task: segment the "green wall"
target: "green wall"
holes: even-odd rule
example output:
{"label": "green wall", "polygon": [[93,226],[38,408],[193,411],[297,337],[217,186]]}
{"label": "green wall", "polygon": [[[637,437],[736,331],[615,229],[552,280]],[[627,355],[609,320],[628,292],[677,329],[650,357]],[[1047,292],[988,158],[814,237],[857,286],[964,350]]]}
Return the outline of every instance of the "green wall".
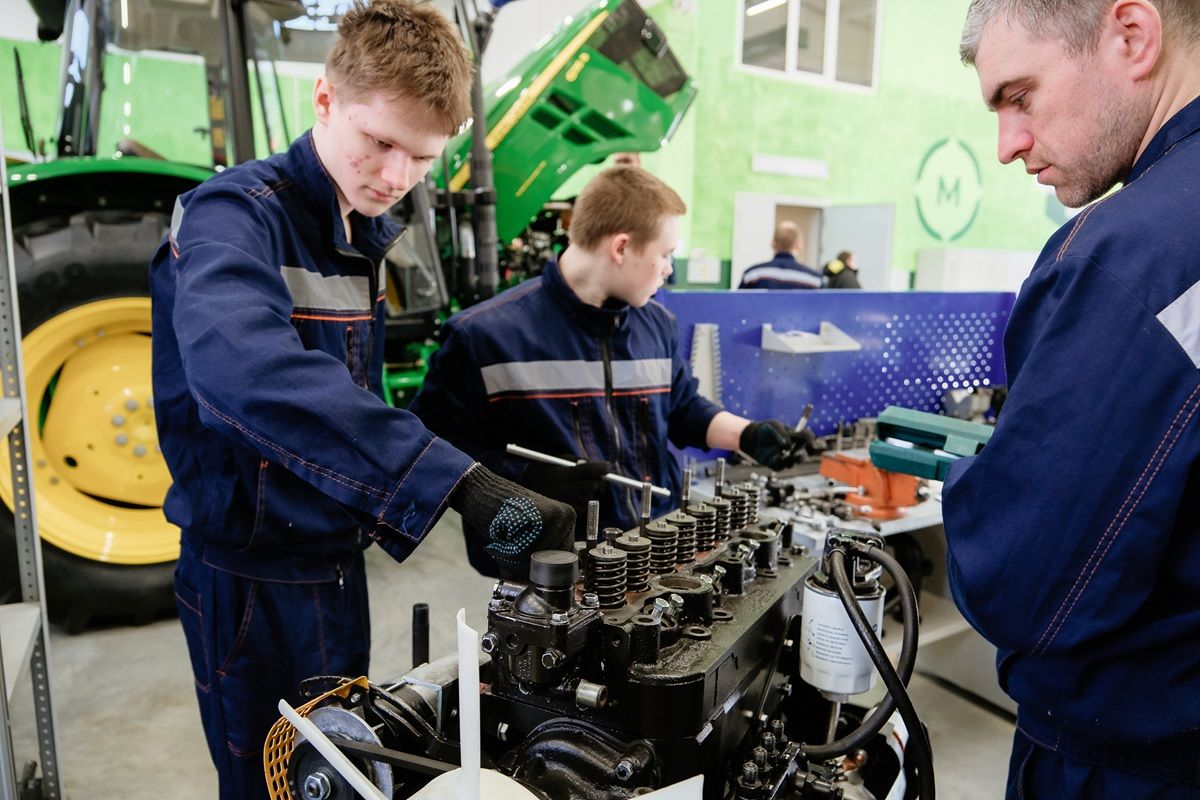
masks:
{"label": "green wall", "polygon": [[[1061,217],[1062,209],[1018,166],[1002,166],[996,159],[996,121],[982,103],[974,70],[960,64],[956,50],[969,0],[883,0],[877,89],[866,93],[741,71],[737,64],[737,25],[742,3],[737,0],[705,0],[682,12],[670,1],[650,6],[675,52],[699,84],[699,98],[677,136],[662,152],[647,156],[643,165],[677,187],[692,210],[685,235],[686,246],[727,261],[731,256],[734,193],[749,192],[826,199],[834,205],[895,204],[893,267],[913,271],[919,250],[943,246],[1037,251],[1057,226],[1048,211]],[[828,180],[812,180],[751,173],[751,156],[756,153],[822,160],[829,164]],[[978,165],[978,180],[963,150],[954,144],[927,163],[924,181],[917,183],[924,158],[935,145],[951,138],[966,144]],[[924,225],[918,212],[918,194],[928,219]],[[960,237],[950,240],[969,220],[970,226]],[[943,167],[939,196],[938,164]]]}

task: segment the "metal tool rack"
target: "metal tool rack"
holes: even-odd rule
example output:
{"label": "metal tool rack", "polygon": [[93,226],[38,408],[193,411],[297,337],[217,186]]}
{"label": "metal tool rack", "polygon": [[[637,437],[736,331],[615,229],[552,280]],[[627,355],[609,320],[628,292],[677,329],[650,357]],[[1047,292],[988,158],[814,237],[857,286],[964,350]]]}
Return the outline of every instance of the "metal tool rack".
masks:
{"label": "metal tool rack", "polygon": [[[0,338],[0,367],[3,395],[0,399],[0,432],[6,437],[13,490],[16,555],[23,602],[0,606],[0,683],[5,689],[0,695],[0,799],[13,800],[18,797],[20,776],[15,762],[9,704],[14,689],[27,668],[31,677],[44,799],[57,800],[62,796],[48,668],[47,616],[26,429],[28,413],[20,346],[21,338],[6,167],[0,156]],[[12,553],[0,553],[0,559],[13,558]],[[0,142],[3,142],[3,126],[0,122]]]}

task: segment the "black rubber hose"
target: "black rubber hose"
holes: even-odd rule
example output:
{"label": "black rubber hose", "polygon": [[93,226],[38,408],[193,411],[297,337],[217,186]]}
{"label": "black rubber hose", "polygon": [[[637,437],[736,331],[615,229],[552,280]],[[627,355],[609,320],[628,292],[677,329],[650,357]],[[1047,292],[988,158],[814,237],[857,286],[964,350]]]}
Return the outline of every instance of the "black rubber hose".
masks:
{"label": "black rubber hose", "polygon": [[[917,715],[906,689],[907,676],[903,681],[891,665],[879,640],[853,594],[853,588],[845,567],[845,555],[836,550],[831,558],[831,569],[839,595],[850,616],[851,621],[892,697],[909,732],[910,751],[916,758],[921,800],[934,800],[935,794],[931,746],[925,729]],[[883,566],[892,574],[893,580],[903,578],[904,588],[900,597],[911,596],[913,611],[916,607],[915,593],[898,562],[890,555],[875,546],[857,549],[857,554]],[[906,634],[911,619],[915,638],[916,616],[909,617],[906,609]]]}
{"label": "black rubber hose", "polygon": [[[914,669],[917,649],[918,614],[915,593],[903,570],[894,558],[880,550],[886,561],[871,557],[891,573],[899,593],[903,619],[903,637],[897,671],[903,685],[907,685]],[[824,760],[859,749],[881,730],[896,709],[896,700],[889,687],[889,693],[871,715],[862,722],[857,729],[844,737],[828,744],[802,745],[801,752],[811,760]],[[851,619],[855,623],[853,610],[862,613],[854,596],[845,568],[845,552],[836,549],[831,555],[831,571],[837,584],[839,596]],[[849,595],[849,602],[841,584],[837,581],[839,568]],[[890,671],[892,667],[884,655],[884,662]],[[868,645],[868,653],[879,667]],[[860,552],[865,557],[870,558],[869,552]]]}

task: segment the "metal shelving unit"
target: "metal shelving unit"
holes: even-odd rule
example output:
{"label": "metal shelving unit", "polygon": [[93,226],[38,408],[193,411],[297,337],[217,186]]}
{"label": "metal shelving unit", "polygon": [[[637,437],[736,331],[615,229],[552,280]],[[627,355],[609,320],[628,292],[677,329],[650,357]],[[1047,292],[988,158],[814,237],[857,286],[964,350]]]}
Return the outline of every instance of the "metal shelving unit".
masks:
{"label": "metal shelving unit", "polygon": [[[0,681],[5,689],[0,695],[0,798],[11,800],[18,798],[20,774],[15,761],[8,706],[14,689],[28,670],[31,680],[44,799],[57,800],[61,797],[61,781],[57,761],[57,746],[49,680],[47,630],[42,569],[25,423],[28,417],[20,344],[21,338],[6,167],[0,156],[0,352],[0,382],[3,396],[0,400],[0,433],[7,441],[14,500],[14,528],[22,602],[0,606]],[[0,144],[3,140],[3,125],[0,121]],[[13,557],[8,553],[0,553],[0,559]]]}

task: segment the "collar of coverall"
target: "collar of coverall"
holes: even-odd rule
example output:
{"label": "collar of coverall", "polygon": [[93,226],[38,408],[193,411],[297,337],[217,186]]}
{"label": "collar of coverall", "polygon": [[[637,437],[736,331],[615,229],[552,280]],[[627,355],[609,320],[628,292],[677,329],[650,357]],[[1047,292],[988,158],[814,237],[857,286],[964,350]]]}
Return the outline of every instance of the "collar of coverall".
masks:
{"label": "collar of coverall", "polygon": [[1177,113],[1158,131],[1135,164],[1125,183],[1130,183],[1139,177],[1181,140],[1200,129],[1200,97],[1194,99]]}
{"label": "collar of coverall", "polygon": [[612,333],[624,328],[629,312],[630,306],[623,302],[609,299],[602,308],[591,305],[580,299],[566,282],[558,266],[557,258],[548,262],[543,271],[543,279],[550,295],[587,328],[597,333]]}
{"label": "collar of coverall", "polygon": [[300,200],[308,206],[314,217],[321,220],[323,241],[331,241],[335,250],[359,252],[376,264],[381,261],[388,247],[405,228],[386,214],[375,218],[368,218],[354,211],[350,214],[354,243],[347,242],[334,184],[316,152],[311,128],[296,140],[284,156],[288,167],[287,172],[296,181]]}

